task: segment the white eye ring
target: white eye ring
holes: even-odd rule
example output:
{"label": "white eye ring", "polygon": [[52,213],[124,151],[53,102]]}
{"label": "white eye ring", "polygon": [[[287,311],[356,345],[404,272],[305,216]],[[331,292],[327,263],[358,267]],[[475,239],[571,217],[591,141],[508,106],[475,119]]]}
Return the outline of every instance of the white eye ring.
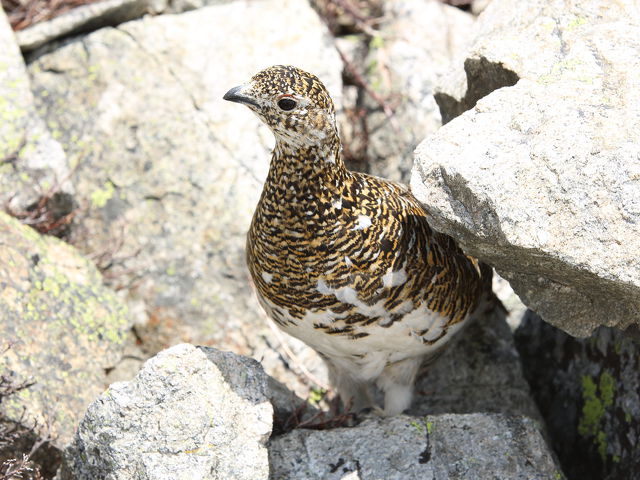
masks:
{"label": "white eye ring", "polygon": [[285,111],[289,111],[294,109],[298,104],[298,102],[294,99],[290,97],[284,97],[280,99],[279,99],[277,103],[278,106],[281,110]]}

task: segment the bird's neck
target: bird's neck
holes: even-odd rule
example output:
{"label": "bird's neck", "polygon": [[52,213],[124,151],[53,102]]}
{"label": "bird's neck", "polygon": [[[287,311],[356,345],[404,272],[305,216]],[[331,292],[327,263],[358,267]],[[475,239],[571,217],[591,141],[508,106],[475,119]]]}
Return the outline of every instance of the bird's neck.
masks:
{"label": "bird's neck", "polygon": [[288,203],[303,204],[327,201],[333,201],[334,197],[339,196],[346,178],[349,174],[345,167],[340,154],[340,142],[336,134],[324,142],[312,145],[293,146],[277,139],[272,158],[264,194],[280,201]]}

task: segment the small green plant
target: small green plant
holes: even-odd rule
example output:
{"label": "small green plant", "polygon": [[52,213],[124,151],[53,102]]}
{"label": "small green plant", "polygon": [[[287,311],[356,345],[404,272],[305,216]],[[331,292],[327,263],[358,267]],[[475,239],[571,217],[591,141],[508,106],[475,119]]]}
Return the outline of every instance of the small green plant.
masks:
{"label": "small green plant", "polygon": [[313,406],[318,406],[321,401],[323,400],[326,395],[327,391],[320,387],[313,387],[310,391],[308,399],[308,403]]}

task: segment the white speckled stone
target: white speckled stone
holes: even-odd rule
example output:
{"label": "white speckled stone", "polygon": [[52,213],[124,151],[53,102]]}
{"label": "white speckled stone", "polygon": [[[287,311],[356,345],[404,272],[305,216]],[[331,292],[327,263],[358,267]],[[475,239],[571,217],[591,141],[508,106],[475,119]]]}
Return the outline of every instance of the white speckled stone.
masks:
{"label": "white speckled stone", "polygon": [[[574,335],[585,336],[600,324],[623,329],[640,321],[640,147],[637,141],[640,124],[640,26],[637,22],[637,2],[513,2],[494,0],[478,20],[478,36],[465,61],[468,79],[456,86],[454,81],[440,94],[452,117],[460,110],[472,109],[451,121],[418,147],[412,181],[412,189],[433,216],[433,227],[458,238],[467,252],[491,263],[501,275],[509,281],[522,300],[546,320]],[[515,86],[498,89],[509,71],[520,79]],[[478,92],[488,94],[473,107]]]}
{"label": "white speckled stone", "polygon": [[59,477],[63,480],[94,480],[100,478],[112,480],[229,480],[258,480],[268,478],[269,469],[265,444],[271,432],[273,409],[266,395],[267,377],[261,367],[253,360],[217,350],[181,344],[164,351],[147,361],[133,381],[115,383],[88,408],[73,442],[67,450]]}

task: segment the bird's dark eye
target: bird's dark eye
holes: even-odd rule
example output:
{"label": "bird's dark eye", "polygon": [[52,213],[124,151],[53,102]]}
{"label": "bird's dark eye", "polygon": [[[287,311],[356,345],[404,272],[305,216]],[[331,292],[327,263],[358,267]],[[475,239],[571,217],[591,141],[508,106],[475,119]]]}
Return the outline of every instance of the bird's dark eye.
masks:
{"label": "bird's dark eye", "polygon": [[297,104],[297,103],[294,99],[290,98],[286,97],[288,98],[283,98],[278,101],[277,104],[279,108],[285,111],[289,111],[295,108]]}

